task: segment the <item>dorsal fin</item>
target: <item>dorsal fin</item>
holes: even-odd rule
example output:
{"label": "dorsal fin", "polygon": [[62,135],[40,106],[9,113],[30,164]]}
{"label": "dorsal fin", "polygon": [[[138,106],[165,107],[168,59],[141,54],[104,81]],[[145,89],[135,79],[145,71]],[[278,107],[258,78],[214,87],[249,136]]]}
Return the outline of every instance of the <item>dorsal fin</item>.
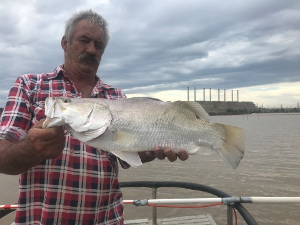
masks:
{"label": "dorsal fin", "polygon": [[127,101],[129,99],[140,100],[144,101],[145,100],[151,100],[163,102],[162,100],[156,98],[150,97],[130,97],[132,98],[127,98]]}
{"label": "dorsal fin", "polygon": [[194,101],[176,101],[175,104],[179,104],[187,108],[195,114],[197,118],[208,122],[210,121],[209,115],[202,106],[198,103]]}

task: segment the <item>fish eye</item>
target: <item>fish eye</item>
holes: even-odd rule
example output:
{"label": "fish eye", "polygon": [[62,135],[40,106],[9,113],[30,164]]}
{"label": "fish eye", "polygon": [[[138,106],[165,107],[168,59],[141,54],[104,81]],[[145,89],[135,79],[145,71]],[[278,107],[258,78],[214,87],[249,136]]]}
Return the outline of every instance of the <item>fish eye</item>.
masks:
{"label": "fish eye", "polygon": [[63,100],[64,103],[69,103],[70,101],[70,99],[66,98],[64,99]]}

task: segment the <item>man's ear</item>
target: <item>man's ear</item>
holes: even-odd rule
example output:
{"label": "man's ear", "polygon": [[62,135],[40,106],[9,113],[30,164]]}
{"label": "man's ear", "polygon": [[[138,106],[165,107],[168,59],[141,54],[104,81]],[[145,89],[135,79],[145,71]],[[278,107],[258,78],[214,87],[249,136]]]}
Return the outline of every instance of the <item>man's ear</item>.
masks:
{"label": "man's ear", "polygon": [[61,41],[61,45],[64,51],[65,52],[66,52],[68,43],[66,38],[67,37],[63,36]]}

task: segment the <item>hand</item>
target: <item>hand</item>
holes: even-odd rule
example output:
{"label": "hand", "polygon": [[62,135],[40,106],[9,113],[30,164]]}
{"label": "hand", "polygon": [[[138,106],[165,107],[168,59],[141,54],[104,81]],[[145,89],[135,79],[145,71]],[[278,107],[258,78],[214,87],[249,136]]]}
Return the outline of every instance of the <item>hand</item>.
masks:
{"label": "hand", "polygon": [[4,140],[0,140],[0,173],[15,175],[22,173],[35,166],[39,164],[43,161],[47,159],[51,159],[55,158],[59,156],[63,150],[65,145],[65,137],[63,127],[56,127],[43,129],[42,124],[44,120],[41,120],[34,126],[29,130],[26,138],[21,141]]}
{"label": "hand", "polygon": [[25,138],[26,147],[29,147],[31,152],[33,158],[34,157],[40,160],[51,159],[55,158],[60,155],[64,148],[65,144],[65,138],[64,131],[63,127],[58,127],[48,128],[42,129],[42,125],[45,119],[38,121],[36,125],[31,128],[28,132],[28,135],[26,139]]}
{"label": "hand", "polygon": [[185,150],[181,150],[177,153],[176,153],[170,149],[164,149],[157,147],[155,147],[153,151],[139,152],[139,155],[143,163],[152,161],[156,158],[157,158],[161,160],[165,159],[167,157],[170,162],[173,162],[177,160],[177,158],[178,158],[183,161],[187,160],[189,156]]}

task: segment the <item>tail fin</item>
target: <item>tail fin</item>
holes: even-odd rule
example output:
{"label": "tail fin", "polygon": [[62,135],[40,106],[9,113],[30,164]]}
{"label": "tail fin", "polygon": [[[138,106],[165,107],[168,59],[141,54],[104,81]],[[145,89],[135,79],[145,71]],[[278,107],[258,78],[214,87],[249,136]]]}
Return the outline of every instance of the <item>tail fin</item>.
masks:
{"label": "tail fin", "polygon": [[236,168],[243,157],[244,156],[245,142],[246,139],[245,132],[243,129],[237,127],[221,124],[217,124],[218,126],[222,126],[222,127],[225,131],[225,136],[222,144],[215,149],[220,156],[230,165],[234,168]]}

